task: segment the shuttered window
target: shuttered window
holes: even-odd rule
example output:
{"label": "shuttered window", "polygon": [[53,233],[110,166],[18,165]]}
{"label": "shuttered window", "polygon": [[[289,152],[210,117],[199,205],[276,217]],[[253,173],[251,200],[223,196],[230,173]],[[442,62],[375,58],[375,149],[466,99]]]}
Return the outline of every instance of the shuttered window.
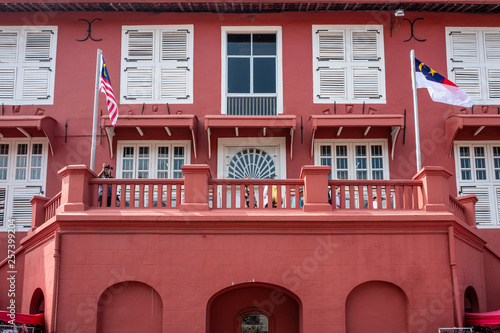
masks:
{"label": "shuttered window", "polygon": [[53,104],[55,69],[57,27],[13,27],[0,27],[0,102],[7,104],[14,104],[18,105],[35,104]]}
{"label": "shuttered window", "polygon": [[459,191],[459,195],[475,194],[478,199],[476,206],[476,222],[478,226],[490,227],[500,227],[500,142],[455,142],[455,159],[457,174],[457,184]]}
{"label": "shuttered window", "polygon": [[335,102],[344,103],[368,102],[373,103],[385,103],[385,76],[383,42],[383,26],[348,26],[341,25],[337,26],[313,26],[314,86],[314,103],[331,103]]}
{"label": "shuttered window", "polygon": [[3,138],[0,144],[0,230],[5,229],[8,220],[13,220],[18,230],[22,230],[31,226],[31,212],[32,212],[30,200],[35,195],[43,195],[45,186],[48,152],[46,140],[9,139]]}
{"label": "shuttered window", "polygon": [[495,28],[446,27],[447,45],[448,75],[451,80],[471,96],[475,104],[482,105],[497,105],[500,101],[500,29]]}
{"label": "shuttered window", "polygon": [[121,78],[120,101],[125,104],[154,103],[193,103],[193,73],[192,69],[193,59],[193,26],[124,26],[122,30],[122,73]]}

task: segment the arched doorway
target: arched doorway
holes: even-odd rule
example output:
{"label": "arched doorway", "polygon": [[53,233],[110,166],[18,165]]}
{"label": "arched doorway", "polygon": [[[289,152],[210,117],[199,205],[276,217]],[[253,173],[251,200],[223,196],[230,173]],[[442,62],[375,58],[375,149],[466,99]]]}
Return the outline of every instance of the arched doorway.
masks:
{"label": "arched doorway", "polygon": [[464,312],[472,313],[479,312],[479,307],[477,293],[476,293],[474,288],[470,286],[466,288],[464,295]]}
{"label": "arched doorway", "polygon": [[257,283],[246,283],[232,286],[221,291],[213,296],[209,301],[207,307],[207,333],[219,333],[224,332],[247,333],[251,332],[268,333],[299,333],[301,320],[301,303],[297,296],[284,288],[271,284]]}
{"label": "arched doorway", "polygon": [[132,281],[126,281],[111,286],[104,291],[101,295],[98,302],[97,317],[97,333],[117,332],[124,333],[134,333],[139,332],[158,333],[162,333],[163,313],[163,307],[161,298],[155,289],[148,285],[143,283]]}
{"label": "arched doorway", "polygon": [[362,333],[366,332],[379,333],[398,333],[409,332],[408,323],[408,302],[407,297],[403,291],[397,286],[391,283],[380,281],[370,281],[357,286],[350,293],[347,298],[346,305],[346,333]]}
{"label": "arched doorway", "polygon": [[45,303],[43,291],[39,288],[37,288],[34,292],[31,299],[29,313],[31,314],[35,314],[44,313],[45,311]]}

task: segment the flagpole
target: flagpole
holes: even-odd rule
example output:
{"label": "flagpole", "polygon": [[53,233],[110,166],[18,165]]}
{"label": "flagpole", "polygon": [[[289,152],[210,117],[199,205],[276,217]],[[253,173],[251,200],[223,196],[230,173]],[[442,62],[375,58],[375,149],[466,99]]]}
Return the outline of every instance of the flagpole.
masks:
{"label": "flagpole", "polygon": [[417,96],[416,79],[415,56],[413,48],[410,53],[411,63],[411,73],[412,83],[413,101],[414,111],[415,133],[416,157],[417,172],[419,172],[421,168],[421,157],[420,140],[419,129],[418,106]]}
{"label": "flagpole", "polygon": [[94,105],[93,115],[92,136],[91,156],[90,165],[90,169],[94,172],[95,162],[96,142],[96,138],[97,130],[96,130],[98,119],[98,114],[99,94],[100,78],[100,74],[102,67],[101,58],[102,60],[102,53],[101,49],[97,49],[96,73],[96,81],[95,86]]}

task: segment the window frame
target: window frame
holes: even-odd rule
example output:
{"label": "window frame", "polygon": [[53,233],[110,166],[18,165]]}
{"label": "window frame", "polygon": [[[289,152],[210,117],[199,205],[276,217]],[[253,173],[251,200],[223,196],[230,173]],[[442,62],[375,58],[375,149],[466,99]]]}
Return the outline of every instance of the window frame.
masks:
{"label": "window frame", "polygon": [[[500,199],[500,179],[495,179],[495,167],[494,162],[493,147],[500,147],[500,141],[496,140],[489,140],[487,141],[454,141],[454,153],[456,176],[457,191],[459,196],[470,194],[475,194],[481,200],[487,197],[488,201],[476,203],[476,213],[480,212],[477,216],[477,226],[489,228],[493,227],[497,228],[500,227],[500,209],[496,201]],[[474,156],[472,153],[469,160],[471,160],[470,167],[472,179],[468,180],[462,179],[462,170],[460,160],[460,147],[469,147],[471,152],[477,147],[485,147],[485,166],[487,179],[481,180],[476,180],[476,167],[474,161]],[[481,217],[488,213],[490,218],[489,222],[484,222]]]}
{"label": "window frame", "polygon": [[277,149],[275,162],[276,168],[277,179],[286,179],[287,175],[286,170],[286,138],[282,137],[237,137],[233,138],[218,138],[217,161],[217,178],[221,179],[225,178],[225,173],[226,175],[228,167],[226,164],[226,158],[229,158],[229,148],[237,148],[240,150],[247,148],[256,148],[264,150],[263,147],[274,147]]}
{"label": "window frame", "polygon": [[[498,75],[500,75],[500,59],[486,61],[485,37],[485,33],[498,33],[500,39],[500,33],[498,27],[445,27],[447,72],[449,79],[470,95],[475,105],[498,105],[500,102],[500,96],[496,98],[489,97],[488,77],[487,70],[496,70]],[[454,33],[476,34],[475,43],[477,46],[477,58],[469,61],[458,60],[453,62],[453,50],[452,39]],[[478,81],[479,85],[478,96],[470,90],[476,86],[469,88],[466,83],[457,78],[457,72],[461,68],[465,73],[468,69],[470,71],[478,69]],[[499,80],[497,77],[497,87],[500,86]],[[500,51],[498,55],[500,58]]]}
{"label": "window frame", "polygon": [[[313,89],[313,103],[318,104],[330,104],[334,102],[339,103],[348,103],[359,104],[366,102],[373,104],[385,104],[387,101],[386,91],[385,66],[384,41],[384,29],[382,25],[312,25]],[[377,52],[378,60],[350,60],[353,53],[352,32],[366,32],[368,31],[377,31]],[[345,98],[337,98],[320,95],[321,82],[320,79],[320,69],[343,69],[346,71],[345,78]],[[343,32],[343,52],[344,60],[335,60],[329,59],[325,60],[321,60],[319,56],[319,31],[334,31]],[[379,98],[368,98],[370,97],[356,98],[354,95],[355,88],[353,80],[354,76],[353,71],[357,70],[373,69],[377,68],[379,72],[378,81],[378,92]]]}
{"label": "window frame", "polygon": [[[120,104],[128,104],[161,103],[188,104],[194,103],[193,88],[193,81],[194,63],[193,59],[194,53],[194,25],[185,24],[187,25],[123,25],[121,35],[121,59],[120,92]],[[177,31],[187,31],[187,43],[186,45],[187,59],[165,60],[161,60],[161,54],[162,32],[175,32]],[[128,89],[127,88],[128,79],[127,70],[134,69],[146,69],[152,68],[151,90],[152,98],[127,98]],[[161,97],[161,82],[162,78],[161,73],[162,70],[169,70],[182,69],[186,67],[186,97]],[[136,59],[127,61],[129,36],[127,36],[130,31],[147,32],[153,32],[152,56],[152,60]]]}
{"label": "window frame", "polygon": [[[173,162],[174,158],[173,153],[173,148],[181,146],[185,148],[184,165],[188,165],[191,161],[191,141],[187,140],[165,140],[143,141],[132,141],[124,140],[117,142],[117,161],[115,177],[122,180],[123,166],[123,147],[133,146],[136,151],[134,154],[134,166],[132,171],[133,176],[126,179],[137,179],[138,171],[138,158],[139,160],[138,151],[138,147],[149,147],[150,151],[149,164],[148,172],[150,177],[142,179],[158,179],[157,175],[159,171],[157,167],[158,157],[157,149],[161,146],[169,146],[169,165],[173,166]],[[160,179],[174,179],[173,176],[174,171],[173,168],[169,168],[168,173],[168,177]],[[156,177],[151,177],[153,175]]]}
{"label": "window frame", "polygon": [[371,151],[371,146],[382,146],[382,154],[383,168],[381,169],[383,172],[383,179],[386,180],[390,179],[389,160],[390,151],[389,151],[387,139],[369,139],[371,140],[361,139],[340,140],[334,139],[316,139],[314,142],[314,165],[321,165],[321,146],[332,146],[332,157],[331,155],[332,167],[331,172],[329,175],[329,179],[336,179],[336,172],[337,170],[335,162],[336,155],[335,150],[335,146],[347,146],[348,155],[347,156],[348,161],[347,162],[348,180],[357,180],[356,175],[356,155],[355,146],[367,146],[367,180],[373,180],[372,173],[373,169],[371,160],[372,156]]}
{"label": "window frame", "polygon": [[[46,185],[48,158],[48,143],[47,139],[41,138],[26,139],[20,138],[3,138],[0,143],[9,145],[9,149],[7,163],[6,179],[0,179],[0,188],[5,190],[5,195],[3,217],[3,221],[0,217],[0,231],[7,230],[8,219],[11,218],[14,211],[14,198],[16,193],[25,192],[29,194],[37,195],[45,193]],[[19,144],[28,144],[28,150],[26,168],[26,179],[16,179],[16,172],[17,148]],[[36,155],[41,156],[40,165],[35,167],[40,170],[40,179],[31,179],[33,145],[41,143],[41,154]],[[22,212],[26,217],[27,220],[22,224],[16,226],[16,230],[23,231],[31,227],[31,217],[28,221],[28,215],[31,215],[31,205],[27,202],[28,198],[22,199],[27,207],[26,211]]]}
{"label": "window frame", "polygon": [[[227,110],[228,86],[227,35],[233,33],[247,34],[256,33],[276,33],[276,104],[277,114],[283,114],[283,75],[282,42],[282,28],[279,26],[222,26],[221,29],[221,114],[227,114]],[[261,96],[263,97],[270,96],[270,94],[255,94],[246,94],[243,96]],[[236,96],[239,94],[231,94],[231,96]]]}
{"label": "window frame", "polygon": [[[15,73],[14,76],[13,99],[0,99],[0,103],[8,105],[51,105],[54,103],[56,59],[58,28],[57,26],[0,26],[0,33],[6,33],[13,32],[17,33],[16,56],[16,60],[8,62],[0,61],[0,70],[5,70],[14,69]],[[26,61],[24,57],[27,53],[26,48],[27,34],[34,32],[50,32],[50,42],[48,60],[38,60]],[[23,81],[25,69],[38,69],[48,69],[47,78],[45,82],[47,91],[47,97],[24,97],[24,92],[23,88],[25,85]]]}

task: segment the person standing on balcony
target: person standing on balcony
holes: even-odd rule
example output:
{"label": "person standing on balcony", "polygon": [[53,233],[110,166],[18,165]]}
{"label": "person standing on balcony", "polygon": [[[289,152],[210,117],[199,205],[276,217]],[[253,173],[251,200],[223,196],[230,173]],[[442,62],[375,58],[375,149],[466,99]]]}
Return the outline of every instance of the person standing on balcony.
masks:
{"label": "person standing on balcony", "polygon": [[[113,168],[105,163],[103,163],[103,165],[102,169],[97,176],[99,178],[106,178],[108,179],[113,178],[111,171]],[[102,207],[103,186],[99,184],[98,195],[98,199],[99,207]],[[112,186],[108,184],[107,201],[107,207],[111,207],[111,196]]]}

